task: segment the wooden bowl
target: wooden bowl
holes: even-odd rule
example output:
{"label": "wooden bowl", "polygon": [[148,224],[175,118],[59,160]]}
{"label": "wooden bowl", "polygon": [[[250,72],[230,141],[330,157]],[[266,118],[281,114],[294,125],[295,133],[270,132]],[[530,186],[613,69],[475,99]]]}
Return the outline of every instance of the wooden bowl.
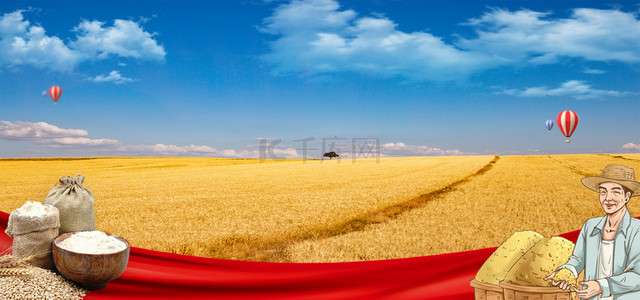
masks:
{"label": "wooden bowl", "polygon": [[130,251],[130,246],[127,240],[119,236],[111,235],[125,243],[127,247],[126,249],[118,252],[105,254],[88,254],[75,252],[58,247],[59,243],[77,232],[70,232],[57,236],[52,243],[52,252],[55,265],[62,276],[77,283],[87,290],[95,290],[105,288],[108,282],[115,279],[123,273],[128,262]]}

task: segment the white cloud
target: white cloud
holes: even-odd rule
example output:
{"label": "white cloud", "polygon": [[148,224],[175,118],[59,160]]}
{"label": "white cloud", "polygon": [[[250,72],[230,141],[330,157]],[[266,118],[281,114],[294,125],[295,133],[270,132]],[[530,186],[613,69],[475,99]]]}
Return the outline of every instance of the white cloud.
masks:
{"label": "white cloud", "polygon": [[594,89],[583,81],[571,80],[564,83],[562,83],[560,87],[552,89],[543,86],[541,87],[530,87],[523,90],[513,89],[504,90],[502,93],[512,95],[526,97],[562,96],[572,97],[576,99],[586,99],[608,97],[616,97],[630,95],[634,93],[609,90]]}
{"label": "white cloud", "polygon": [[116,146],[120,144],[117,140],[107,139],[94,139],[88,138],[88,132],[80,129],[63,129],[45,122],[39,122],[35,123],[20,121],[13,122],[9,121],[0,121],[0,139],[30,141],[39,144],[43,144],[50,148],[73,147],[79,147],[88,146],[92,147],[99,146]]}
{"label": "white cloud", "polygon": [[72,50],[59,38],[47,36],[43,27],[36,25],[31,25],[29,21],[23,20],[22,9],[11,13],[5,13],[0,19],[0,66],[14,66],[27,65],[42,68],[46,68],[63,71],[69,71],[76,65],[85,59],[82,54]]}
{"label": "white cloud", "polygon": [[291,159],[302,158],[294,148],[273,145],[270,150],[262,149],[244,149],[239,151],[232,149],[219,150],[210,146],[193,144],[184,146],[160,144],[150,145],[125,145],[116,139],[94,138],[88,138],[88,131],[77,129],[63,129],[45,122],[34,123],[21,121],[0,121],[0,139],[26,141],[56,149],[62,148],[66,149],[106,153],[113,155],[125,155],[129,156],[138,155],[142,156],[151,155],[176,156],[203,156],[237,158],[255,158],[278,159],[282,158]]}
{"label": "white cloud", "polygon": [[629,13],[614,9],[603,9],[575,8],[569,18],[551,18],[551,12],[537,12],[525,9],[513,12],[501,9],[495,9],[486,13],[479,18],[472,19],[465,24],[474,27],[478,35],[476,39],[461,39],[455,44],[464,49],[474,50],[495,55],[513,62],[521,61],[538,64],[543,63],[554,63],[562,57],[574,57],[592,61],[603,61],[640,62],[640,21],[634,13]]}
{"label": "white cloud", "polygon": [[318,74],[344,71],[386,76],[403,76],[414,79],[449,80],[487,68],[489,64],[495,65],[496,61],[484,54],[471,51],[463,51],[445,43],[442,39],[426,32],[416,32],[406,33],[396,29],[397,25],[386,17],[374,16],[358,18],[353,10],[340,10],[339,4],[332,0],[311,0],[307,1],[295,0],[288,4],[280,5],[271,16],[264,20],[263,32],[280,36],[271,45],[271,52],[264,57],[276,65],[277,72],[298,72],[306,74]]}
{"label": "white cloud", "polygon": [[113,70],[107,76],[103,75],[99,75],[94,77],[91,77],[87,78],[87,80],[99,83],[104,82],[112,82],[116,84],[128,83],[136,80],[127,77],[123,77],[119,72],[120,71]]}
{"label": "white cloud", "polygon": [[269,150],[270,149],[255,150],[245,149],[238,151],[231,149],[221,150],[221,157],[238,158],[253,158],[276,159],[300,159],[304,157],[299,154],[296,149],[292,148],[274,148]]}
{"label": "white cloud", "polygon": [[349,72],[386,77],[397,76],[419,80],[455,80],[471,74],[506,65],[539,64],[554,63],[566,57],[572,57],[590,61],[617,61],[627,63],[640,63],[640,22],[634,13],[629,13],[614,9],[573,9],[569,18],[552,18],[551,12],[537,12],[525,9],[513,12],[500,9],[494,9],[477,18],[470,19],[464,24],[473,27],[477,33],[476,37],[468,39],[460,37],[452,44],[444,42],[442,38],[423,31],[405,32],[398,30],[395,22],[381,15],[359,16],[354,10],[342,9],[336,0],[294,0],[275,9],[272,15],[264,19],[261,31],[278,37],[270,45],[272,51],[263,57],[275,66],[275,73],[294,73],[306,75],[317,75],[344,72]]}
{"label": "white cloud", "polygon": [[73,147],[80,146],[78,147],[89,146],[93,147],[96,146],[116,146],[120,144],[120,142],[116,140],[110,139],[94,139],[83,137],[65,137],[61,138],[55,138],[43,140],[39,142],[47,144],[47,146],[55,148],[64,147]]}
{"label": "white cloud", "polygon": [[385,156],[429,156],[452,155],[464,155],[465,153],[457,149],[449,150],[443,150],[439,148],[426,146],[422,145],[407,145],[401,142],[396,143],[387,143],[381,145],[381,154]]}
{"label": "white cloud", "polygon": [[622,149],[629,150],[631,150],[640,151],[640,144],[636,144],[629,142],[631,143],[627,143],[622,146]]}
{"label": "white cloud", "polygon": [[71,47],[91,57],[96,57],[101,59],[106,58],[110,55],[162,61],[166,54],[163,47],[158,45],[157,41],[153,39],[154,34],[150,34],[142,29],[139,23],[127,20],[114,19],[114,26],[108,27],[104,27],[104,22],[83,20],[74,30],[78,33],[76,41],[70,43]]}
{"label": "white cloud", "polygon": [[192,145],[182,146],[159,144],[153,145],[130,145],[122,146],[116,149],[116,151],[120,152],[142,154],[149,154],[154,153],[167,155],[190,154],[217,154],[220,152],[216,149],[208,146],[199,146],[191,144]]}
{"label": "white cloud", "polygon": [[586,68],[583,72],[586,74],[596,74],[594,75],[604,74],[607,72],[602,70],[596,69]]}
{"label": "white cloud", "polygon": [[25,65],[45,69],[60,71],[70,71],[84,61],[106,58],[110,56],[126,57],[136,59],[163,61],[166,54],[165,49],[154,40],[154,35],[147,32],[136,22],[116,19],[113,26],[104,26],[104,23],[97,21],[83,21],[73,29],[76,33],[76,40],[66,43],[57,36],[48,36],[44,28],[38,25],[33,25],[23,17],[24,10],[19,10],[0,16],[0,66],[7,66],[12,67]]}
{"label": "white cloud", "polygon": [[17,140],[27,140],[32,141],[43,140],[47,140],[55,138],[68,138],[83,137],[88,135],[87,131],[79,129],[62,129],[54,125],[43,122],[38,122],[36,123],[20,121],[13,122],[9,121],[0,121],[0,139]]}

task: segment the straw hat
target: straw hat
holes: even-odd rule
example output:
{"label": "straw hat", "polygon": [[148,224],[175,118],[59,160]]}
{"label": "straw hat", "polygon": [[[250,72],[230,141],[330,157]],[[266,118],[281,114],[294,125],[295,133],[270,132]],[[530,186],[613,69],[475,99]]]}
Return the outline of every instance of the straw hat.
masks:
{"label": "straw hat", "polygon": [[619,184],[631,190],[633,193],[632,197],[640,196],[640,182],[635,181],[634,170],[627,166],[616,164],[610,164],[605,167],[600,176],[594,176],[582,178],[581,182],[582,182],[584,186],[594,191],[599,191],[599,184],[607,182],[611,182]]}

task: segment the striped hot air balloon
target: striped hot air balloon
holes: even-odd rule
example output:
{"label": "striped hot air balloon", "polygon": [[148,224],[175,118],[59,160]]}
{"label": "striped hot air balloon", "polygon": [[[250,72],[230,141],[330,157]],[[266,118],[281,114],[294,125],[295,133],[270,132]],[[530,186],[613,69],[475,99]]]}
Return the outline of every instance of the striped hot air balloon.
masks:
{"label": "striped hot air balloon", "polygon": [[56,104],[60,97],[61,96],[62,90],[59,86],[51,86],[49,90],[49,94],[52,99]]}
{"label": "striped hot air balloon", "polygon": [[546,127],[549,132],[551,131],[554,125],[554,122],[551,120],[547,120],[545,124]]}
{"label": "striped hot air balloon", "polygon": [[567,144],[571,141],[569,139],[576,129],[578,124],[578,116],[575,112],[571,111],[563,111],[557,116],[557,120],[558,127],[562,133],[567,139],[565,140]]}

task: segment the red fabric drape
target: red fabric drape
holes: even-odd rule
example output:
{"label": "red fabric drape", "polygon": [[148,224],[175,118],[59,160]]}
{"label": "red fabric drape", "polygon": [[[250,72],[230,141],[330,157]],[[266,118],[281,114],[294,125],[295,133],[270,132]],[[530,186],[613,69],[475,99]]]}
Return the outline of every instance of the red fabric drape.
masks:
{"label": "red fabric drape", "polygon": [[[106,288],[88,293],[85,299],[291,299],[473,299],[474,295],[469,283],[483,263],[496,248],[489,248],[448,254],[390,260],[337,263],[265,263],[204,258],[165,253],[132,247],[127,268],[121,276],[108,284]],[[12,239],[2,233],[0,237],[0,251],[11,247]],[[0,211],[0,228],[4,233],[9,215]],[[561,236],[575,242],[580,231],[572,231]]]}

